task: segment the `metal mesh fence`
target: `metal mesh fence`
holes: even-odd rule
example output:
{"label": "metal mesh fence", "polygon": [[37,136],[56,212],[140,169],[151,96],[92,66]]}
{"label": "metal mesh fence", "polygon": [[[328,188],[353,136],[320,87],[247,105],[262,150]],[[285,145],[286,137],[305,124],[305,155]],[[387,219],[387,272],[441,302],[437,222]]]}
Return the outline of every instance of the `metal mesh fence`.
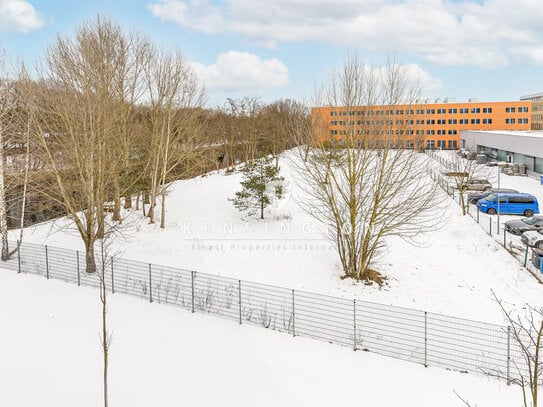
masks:
{"label": "metal mesh fence", "polygon": [[[288,333],[294,336],[308,337],[425,365],[437,366],[456,370],[491,374],[506,378],[513,378],[526,371],[526,365],[519,346],[512,340],[510,332],[506,327],[415,310],[357,300],[351,300],[218,276],[170,267],[117,258],[111,258],[103,265],[104,283],[110,292],[127,294],[153,301],[180,307],[190,311],[212,314],[233,320],[241,324],[246,323]],[[80,285],[98,287],[100,283],[101,260],[96,260],[98,272],[90,274],[85,271],[85,253],[48,246],[23,243],[10,259],[2,263],[3,267],[21,272],[36,274]]]}

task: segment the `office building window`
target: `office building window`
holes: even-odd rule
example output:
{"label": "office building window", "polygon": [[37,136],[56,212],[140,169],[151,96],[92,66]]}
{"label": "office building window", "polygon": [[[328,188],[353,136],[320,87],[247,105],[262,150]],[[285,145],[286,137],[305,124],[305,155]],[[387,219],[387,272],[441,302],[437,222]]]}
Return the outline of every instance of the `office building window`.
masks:
{"label": "office building window", "polygon": [[340,116],[346,116],[347,114],[347,112],[345,111],[341,111],[339,112]]}
{"label": "office building window", "polygon": [[426,114],[435,114],[435,109],[427,109],[426,112]]}
{"label": "office building window", "polygon": [[449,119],[448,122],[448,124],[457,124],[457,119]]}
{"label": "office building window", "polygon": [[337,111],[331,111],[330,114],[332,116],[337,116]]}
{"label": "office building window", "polygon": [[396,110],[396,115],[403,115],[404,113],[404,111],[402,110]]}
{"label": "office building window", "polygon": [[528,112],[528,107],[526,106],[522,106],[518,108],[518,112],[524,112],[524,113]]}
{"label": "office building window", "polygon": [[349,116],[354,116],[355,114],[355,112],[354,111],[350,111],[349,114]]}
{"label": "office building window", "polygon": [[515,118],[506,118],[505,121],[506,124],[515,124]]}
{"label": "office building window", "polygon": [[460,119],[459,122],[459,124],[467,124],[469,123],[468,119]]}
{"label": "office building window", "polygon": [[476,118],[478,119],[471,119],[471,124],[480,124],[480,119]]}
{"label": "office building window", "polygon": [[435,133],[435,131],[433,130],[427,130],[426,134],[429,135],[434,135]]}
{"label": "office building window", "polygon": [[435,120],[433,119],[428,119],[426,122],[426,124],[433,124],[431,125],[435,124]]}
{"label": "office building window", "polygon": [[339,123],[339,125],[343,125],[342,126],[346,125],[346,121],[342,120],[340,120]]}
{"label": "office building window", "polygon": [[438,119],[437,122],[438,125],[445,124],[446,124],[446,120],[444,119]]}
{"label": "office building window", "polygon": [[483,124],[492,124],[492,119],[490,118],[484,118],[483,120]]}
{"label": "office building window", "polygon": [[417,125],[422,125],[424,124],[424,120],[422,119],[417,119],[416,122]]}
{"label": "office building window", "polygon": [[455,135],[457,134],[457,130],[448,130],[448,134],[451,135]]}
{"label": "office building window", "polygon": [[492,113],[492,108],[490,107],[487,107],[483,108],[483,113]]}
{"label": "office building window", "polygon": [[334,120],[329,123],[333,126],[335,126],[339,123],[335,120]]}
{"label": "office building window", "polygon": [[506,113],[514,113],[515,111],[515,107],[506,107]]}
{"label": "office building window", "polygon": [[438,140],[437,147],[438,145],[438,149],[444,149],[446,148],[446,144],[445,140]]}
{"label": "office building window", "polygon": [[467,114],[469,113],[469,109],[467,108],[460,108],[459,111],[460,114]]}
{"label": "office building window", "polygon": [[337,135],[338,134],[338,130],[331,130],[331,135]]}
{"label": "office building window", "polygon": [[440,130],[437,130],[437,134],[440,135],[444,135],[446,134],[446,130],[442,129],[438,129]]}
{"label": "office building window", "polygon": [[435,141],[433,140],[427,140],[427,149],[434,149],[435,145]]}
{"label": "office building window", "polygon": [[412,115],[414,114],[414,110],[412,109],[408,109],[406,112],[407,115]]}
{"label": "office building window", "polygon": [[418,114],[424,114],[424,109],[417,109],[416,112]]}
{"label": "office building window", "polygon": [[456,140],[449,140],[448,143],[448,148],[451,149],[455,149],[457,148],[457,144]]}
{"label": "office building window", "polygon": [[519,124],[528,124],[528,118],[519,118],[518,121]]}
{"label": "office building window", "polygon": [[448,110],[448,113],[451,114],[457,114],[457,108],[452,108]]}
{"label": "office building window", "polygon": [[446,109],[442,108],[438,109],[437,110],[437,114],[446,114]]}
{"label": "office building window", "polygon": [[476,114],[480,113],[480,108],[471,108],[471,112],[472,114]]}

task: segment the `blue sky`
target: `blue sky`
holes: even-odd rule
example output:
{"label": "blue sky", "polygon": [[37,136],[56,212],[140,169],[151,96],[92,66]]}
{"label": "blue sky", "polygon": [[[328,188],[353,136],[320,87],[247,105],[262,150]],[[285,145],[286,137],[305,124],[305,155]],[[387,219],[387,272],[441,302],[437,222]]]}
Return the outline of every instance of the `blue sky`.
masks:
{"label": "blue sky", "polygon": [[221,0],[114,0],[76,1],[0,0],[0,42],[12,61],[20,59],[31,65],[38,60],[57,34],[72,35],[76,26],[102,12],[127,29],[134,29],[148,36],[158,45],[181,49],[207,87],[209,106],[222,105],[227,97],[258,96],[265,102],[281,98],[311,100],[314,85],[326,79],[332,68],[340,66],[348,54],[356,53],[366,62],[381,66],[391,55],[422,83],[423,96],[431,98],[455,97],[458,102],[477,97],[481,101],[517,100],[522,95],[543,92],[543,6],[540,0],[465,0]]}

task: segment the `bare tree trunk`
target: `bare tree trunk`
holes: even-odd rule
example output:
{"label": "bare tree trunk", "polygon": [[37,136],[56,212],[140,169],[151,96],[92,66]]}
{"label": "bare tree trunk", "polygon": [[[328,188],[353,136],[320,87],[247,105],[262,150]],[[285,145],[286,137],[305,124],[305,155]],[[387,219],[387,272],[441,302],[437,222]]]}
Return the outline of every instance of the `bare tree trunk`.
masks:
{"label": "bare tree trunk", "polygon": [[121,216],[120,212],[121,206],[121,201],[119,183],[117,179],[115,179],[114,184],[115,195],[114,204],[114,208],[112,217],[112,221],[116,221],[120,223],[121,223]]}
{"label": "bare tree trunk", "polygon": [[108,407],[108,379],[109,357],[109,351],[111,339],[111,336],[108,331],[107,318],[107,290],[105,277],[105,273],[108,257],[104,250],[104,240],[101,243],[101,258],[100,281],[100,287],[101,315],[102,322],[101,331],[101,347],[103,355],[103,395],[104,407]]}
{"label": "bare tree trunk", "polygon": [[[124,209],[131,209],[132,207],[132,197],[128,194],[127,193],[124,197]],[[137,207],[136,210],[138,209]]]}
{"label": "bare tree trunk", "polygon": [[90,274],[96,272],[96,264],[95,257],[94,244],[94,240],[90,242],[85,241],[86,267],[86,272]]}
{"label": "bare tree trunk", "polygon": [[9,256],[8,228],[7,221],[7,208],[5,191],[4,176],[4,167],[5,163],[4,156],[4,152],[3,129],[0,122],[0,231],[2,243],[1,254],[1,260],[4,261],[8,260]]}

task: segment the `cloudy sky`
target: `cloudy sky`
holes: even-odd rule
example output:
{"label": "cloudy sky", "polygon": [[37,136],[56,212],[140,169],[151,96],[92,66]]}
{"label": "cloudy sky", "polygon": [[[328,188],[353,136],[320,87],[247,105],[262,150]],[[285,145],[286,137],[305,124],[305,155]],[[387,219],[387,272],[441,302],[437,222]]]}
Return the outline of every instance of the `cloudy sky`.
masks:
{"label": "cloudy sky", "polygon": [[38,60],[57,34],[70,35],[76,26],[101,12],[128,29],[135,29],[147,35],[162,46],[181,49],[207,87],[210,106],[222,105],[226,97],[258,96],[264,101],[287,98],[310,100],[314,86],[321,81],[350,54],[356,53],[366,62],[379,66],[392,56],[422,82],[424,96],[432,98],[455,97],[458,102],[473,98],[483,101],[517,100],[522,95],[543,92],[543,0],[221,0],[103,0],[85,1],[63,0],[0,0],[0,43],[12,60],[23,60],[31,65]]}

